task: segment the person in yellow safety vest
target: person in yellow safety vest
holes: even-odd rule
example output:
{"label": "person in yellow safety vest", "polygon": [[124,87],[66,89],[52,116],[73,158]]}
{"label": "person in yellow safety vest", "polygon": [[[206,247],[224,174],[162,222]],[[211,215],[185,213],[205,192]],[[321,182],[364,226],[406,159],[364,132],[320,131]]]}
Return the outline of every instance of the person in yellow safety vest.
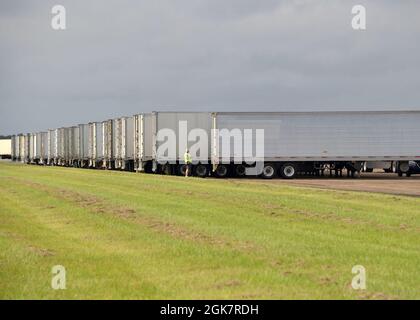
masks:
{"label": "person in yellow safety vest", "polygon": [[192,162],[192,159],[191,154],[190,154],[188,149],[186,149],[186,151],[184,155],[184,160],[186,167],[185,173],[185,177],[188,177],[190,170]]}

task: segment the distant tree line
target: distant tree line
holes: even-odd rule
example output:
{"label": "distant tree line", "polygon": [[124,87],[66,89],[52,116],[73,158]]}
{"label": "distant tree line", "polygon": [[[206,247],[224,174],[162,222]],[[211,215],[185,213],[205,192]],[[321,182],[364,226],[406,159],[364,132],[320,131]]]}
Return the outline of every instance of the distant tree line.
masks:
{"label": "distant tree line", "polygon": [[0,135],[0,139],[11,139],[11,135],[5,136],[4,135]]}

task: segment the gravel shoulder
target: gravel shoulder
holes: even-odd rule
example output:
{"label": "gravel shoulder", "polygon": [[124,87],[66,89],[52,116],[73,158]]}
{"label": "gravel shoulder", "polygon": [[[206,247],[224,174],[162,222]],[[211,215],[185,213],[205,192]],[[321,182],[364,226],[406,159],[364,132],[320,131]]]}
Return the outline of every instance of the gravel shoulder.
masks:
{"label": "gravel shoulder", "polygon": [[256,181],[271,184],[312,187],[316,188],[342,190],[359,191],[412,196],[420,197],[420,175],[409,177],[411,178],[399,177],[395,174],[377,173],[363,173],[361,177],[357,178],[351,178],[343,177],[339,178],[331,177],[301,177],[291,180],[278,179],[268,180],[253,180]]}

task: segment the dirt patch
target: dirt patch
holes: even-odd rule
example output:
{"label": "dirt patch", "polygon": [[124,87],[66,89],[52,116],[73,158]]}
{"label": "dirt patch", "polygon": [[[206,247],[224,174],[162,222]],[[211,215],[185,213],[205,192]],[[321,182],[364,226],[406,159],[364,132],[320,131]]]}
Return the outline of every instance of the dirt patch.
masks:
{"label": "dirt patch", "polygon": [[18,240],[23,240],[25,239],[21,236],[15,233],[14,233],[7,231],[0,231],[0,237],[11,238],[9,239]]}
{"label": "dirt patch", "polygon": [[236,287],[242,285],[242,282],[238,280],[230,280],[225,282],[217,284],[214,286],[216,289],[220,289],[232,287]]}
{"label": "dirt patch", "polygon": [[330,277],[324,276],[326,277],[321,277],[319,280],[320,285],[338,285],[338,282],[334,280]]}
{"label": "dirt patch", "polygon": [[395,300],[399,298],[394,296],[383,294],[385,293],[377,292],[371,292],[373,293],[368,292],[364,292],[359,294],[359,298],[361,299],[368,300]]}
{"label": "dirt patch", "polygon": [[[356,219],[333,211],[327,212],[319,212],[301,209],[290,208],[281,204],[267,203],[262,205],[263,211],[265,215],[274,219],[281,218],[289,219],[289,221],[294,221],[298,219],[317,219],[321,221],[339,223],[343,225],[369,226],[384,231],[395,231],[420,232],[420,228],[406,224],[394,225],[387,225],[371,221],[365,220],[361,218]],[[353,209],[351,208],[346,208],[341,211],[346,214],[352,213]],[[403,200],[403,198],[391,197],[399,200]]]}
{"label": "dirt patch", "polygon": [[[29,250],[30,251],[40,256],[46,257],[49,256],[54,256],[55,252],[52,250],[46,248],[42,248],[32,245],[25,244]],[[28,240],[21,236],[21,235],[6,231],[4,232],[0,232],[0,237],[4,237],[10,239],[25,243]]]}
{"label": "dirt patch", "polygon": [[30,251],[40,256],[46,257],[49,256],[54,256],[55,254],[55,252],[51,250],[44,248],[40,248],[32,245],[28,247]]}

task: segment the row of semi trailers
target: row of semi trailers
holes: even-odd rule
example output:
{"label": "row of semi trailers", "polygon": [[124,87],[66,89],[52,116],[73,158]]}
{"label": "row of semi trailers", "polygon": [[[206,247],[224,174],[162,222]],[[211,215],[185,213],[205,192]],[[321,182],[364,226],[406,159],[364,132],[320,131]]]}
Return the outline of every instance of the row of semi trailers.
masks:
{"label": "row of semi trailers", "polygon": [[19,134],[12,137],[12,160],[31,164],[111,169],[170,174],[181,174],[185,173],[184,154],[189,147],[193,160],[192,174],[203,177],[213,175],[218,177],[256,175],[266,178],[281,177],[292,178],[301,173],[318,175],[326,173],[340,175],[344,172],[355,177],[360,171],[381,168],[403,175],[409,171],[409,161],[420,160],[420,111],[341,111],[334,112],[155,112],[62,128],[48,130],[44,132]]}

